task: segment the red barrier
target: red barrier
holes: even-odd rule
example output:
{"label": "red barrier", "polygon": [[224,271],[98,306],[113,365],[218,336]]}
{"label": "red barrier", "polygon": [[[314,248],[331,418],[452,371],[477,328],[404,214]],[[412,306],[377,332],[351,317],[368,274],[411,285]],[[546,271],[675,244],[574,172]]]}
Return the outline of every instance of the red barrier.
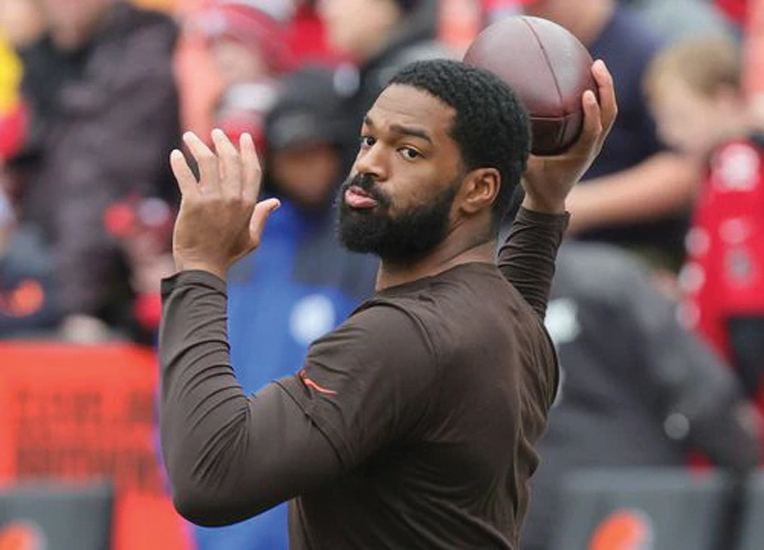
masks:
{"label": "red barrier", "polygon": [[117,493],[114,521],[114,540],[112,550],[190,550],[190,530],[175,511],[166,491],[166,485],[158,460],[155,403],[157,368],[155,357],[150,350],[131,346],[79,347],[50,344],[0,344],[0,401],[3,412],[0,416],[0,482],[28,481],[43,478],[75,480],[106,476],[114,481]]}

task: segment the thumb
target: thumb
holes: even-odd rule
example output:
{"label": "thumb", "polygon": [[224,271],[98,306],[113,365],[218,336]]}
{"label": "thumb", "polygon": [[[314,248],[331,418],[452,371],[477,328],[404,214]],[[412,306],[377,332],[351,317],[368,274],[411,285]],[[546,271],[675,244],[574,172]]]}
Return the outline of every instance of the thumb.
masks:
{"label": "thumb", "polygon": [[262,235],[268,219],[273,212],[281,206],[280,200],[272,198],[257,203],[250,220],[249,227],[250,240],[253,248],[257,248],[260,244]]}

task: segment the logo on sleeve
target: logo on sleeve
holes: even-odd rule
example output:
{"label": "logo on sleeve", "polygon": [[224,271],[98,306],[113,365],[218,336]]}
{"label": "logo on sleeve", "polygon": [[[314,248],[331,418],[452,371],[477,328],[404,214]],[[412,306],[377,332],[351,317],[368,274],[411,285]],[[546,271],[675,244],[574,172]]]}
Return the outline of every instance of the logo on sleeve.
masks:
{"label": "logo on sleeve", "polygon": [[306,386],[313,389],[318,392],[330,395],[337,395],[337,392],[323,387],[308,377],[305,369],[301,369],[298,374],[299,377]]}

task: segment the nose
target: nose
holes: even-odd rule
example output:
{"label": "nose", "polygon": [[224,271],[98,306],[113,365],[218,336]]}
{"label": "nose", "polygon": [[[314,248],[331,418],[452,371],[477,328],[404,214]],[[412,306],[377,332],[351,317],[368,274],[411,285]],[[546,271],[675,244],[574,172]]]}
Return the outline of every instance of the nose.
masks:
{"label": "nose", "polygon": [[383,181],[387,179],[389,175],[389,162],[387,148],[381,141],[376,141],[372,146],[360,149],[355,161],[353,169],[353,173],[367,174],[379,181]]}

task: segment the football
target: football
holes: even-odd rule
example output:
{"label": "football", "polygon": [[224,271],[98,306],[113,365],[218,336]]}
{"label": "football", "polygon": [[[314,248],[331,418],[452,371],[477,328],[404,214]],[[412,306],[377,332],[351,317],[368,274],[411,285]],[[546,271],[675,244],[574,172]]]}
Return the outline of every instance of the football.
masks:
{"label": "football", "polygon": [[465,53],[464,62],[490,71],[498,76],[514,90],[530,114],[532,138],[532,153],[538,155],[554,155],[564,152],[577,140],[583,125],[582,95],[587,88],[597,93],[596,83],[591,74],[592,58],[588,51],[576,37],[562,26],[541,18],[525,16],[512,16],[499,21],[489,26],[478,35]]}

